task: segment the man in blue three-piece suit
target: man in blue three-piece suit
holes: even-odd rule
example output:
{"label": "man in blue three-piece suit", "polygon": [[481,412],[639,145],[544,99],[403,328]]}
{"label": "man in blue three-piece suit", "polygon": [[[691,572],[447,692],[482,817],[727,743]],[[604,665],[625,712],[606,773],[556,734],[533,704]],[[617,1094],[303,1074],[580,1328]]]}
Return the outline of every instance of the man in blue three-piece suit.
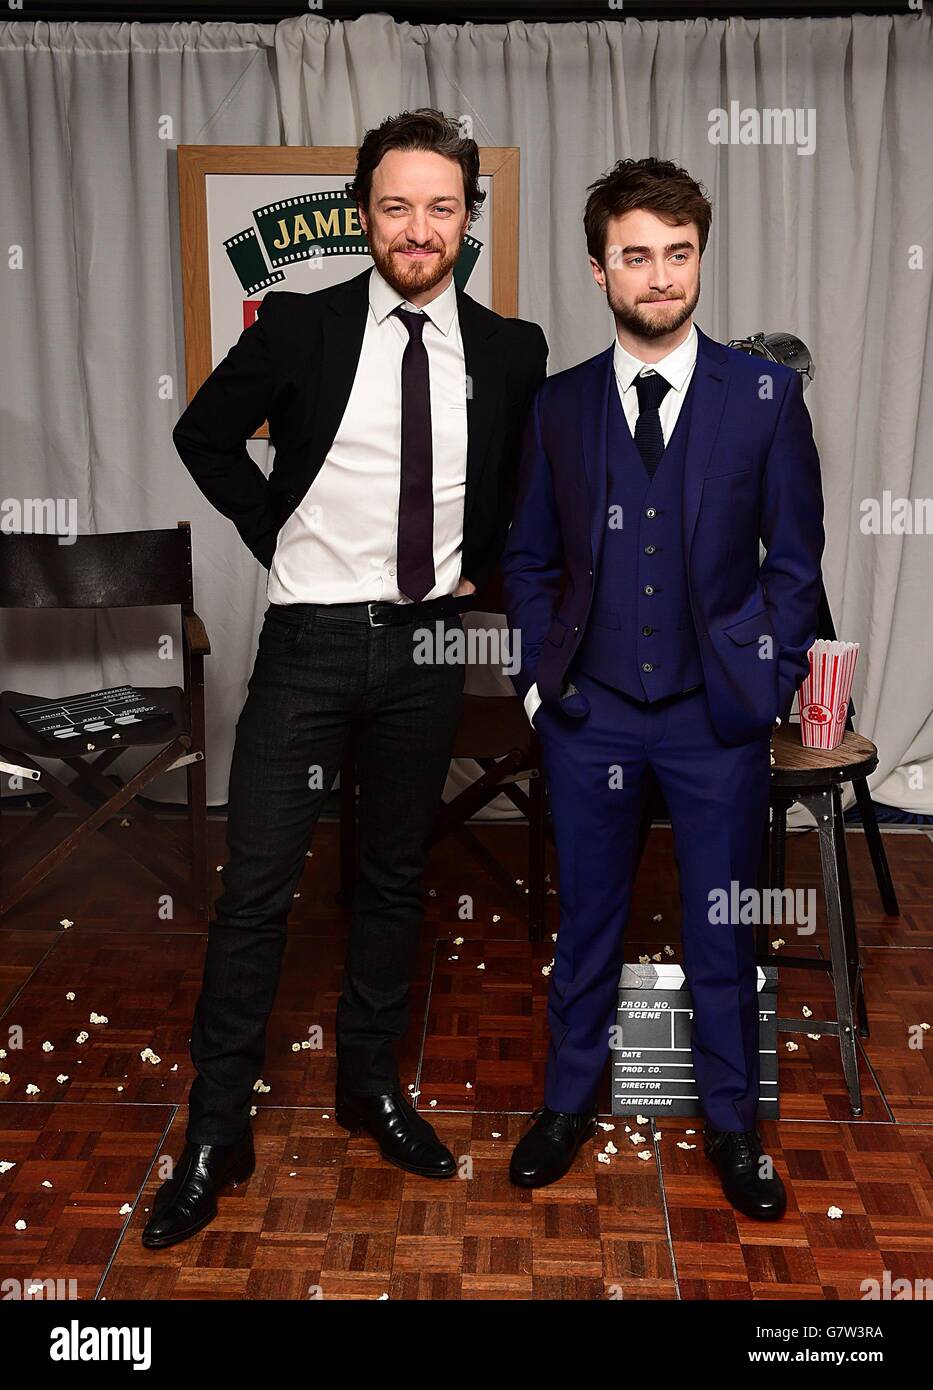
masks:
{"label": "man in blue three-piece suit", "polygon": [[753,926],[722,922],[712,903],[755,887],[767,815],[772,728],[789,714],[816,633],[824,534],[819,460],[797,372],[716,343],[692,323],[712,211],[700,185],[669,161],[624,159],[591,187],[584,219],[591,268],[615,318],[616,341],[598,356],[549,378],[537,391],[525,428],[517,505],[502,561],[508,619],[520,643],[521,666],[513,681],[540,738],[560,866],[560,919],[548,1006],[550,1037],[544,1104],[512,1156],[511,1180],[534,1188],[566,1174],[582,1142],[595,1132],[596,1096],[613,1026],[637,849],[642,776],[652,767],[669,808],[680,875],[683,959],[694,1007],[692,1053],[699,1098],[706,1120],[705,1153],[716,1165],[729,1201],[752,1218],[777,1219],[786,1210],[785,1188],[763,1152],[755,1124],[759,1100],[758,1003]]}

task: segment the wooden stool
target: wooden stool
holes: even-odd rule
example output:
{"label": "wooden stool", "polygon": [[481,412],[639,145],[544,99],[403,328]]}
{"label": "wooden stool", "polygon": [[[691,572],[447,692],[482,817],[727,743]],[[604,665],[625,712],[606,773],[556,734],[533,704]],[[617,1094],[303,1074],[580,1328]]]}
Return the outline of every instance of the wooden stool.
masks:
{"label": "wooden stool", "polygon": [[760,924],[756,931],[758,964],[779,962],[779,967],[823,968],[831,973],[836,1003],[836,1020],[777,1018],[778,1031],[835,1033],[839,1038],[842,1063],[853,1115],[862,1114],[856,1035],[869,1036],[843,820],[841,784],[870,775],[878,765],[877,749],[871,741],[848,730],[838,748],[825,750],[803,747],[799,723],[779,727],[772,737],[771,802],[772,813],[764,877],[772,888],[784,889],[787,810],[797,800],[813,814],[817,826],[830,946],[830,960],[769,954],[770,924]]}

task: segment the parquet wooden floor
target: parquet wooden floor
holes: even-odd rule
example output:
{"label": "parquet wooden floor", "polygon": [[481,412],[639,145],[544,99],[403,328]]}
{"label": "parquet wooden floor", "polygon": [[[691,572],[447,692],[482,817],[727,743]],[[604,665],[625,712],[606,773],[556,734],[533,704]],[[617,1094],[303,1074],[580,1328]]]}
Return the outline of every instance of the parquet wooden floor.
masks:
{"label": "parquet wooden floor", "polygon": [[[531,1193],[508,1183],[508,1155],[541,1097],[546,1049],[546,974],[553,941],[531,947],[514,902],[452,842],[436,848],[427,877],[426,921],[413,989],[411,1029],[398,1055],[402,1079],[458,1159],[460,1176],[444,1184],[408,1176],[384,1163],[368,1136],[349,1137],[333,1120],[334,1021],[347,919],[336,903],[337,826],[321,824],[294,904],[288,944],[255,1114],[256,1172],[247,1185],[223,1193],[217,1220],[189,1242],[157,1254],[138,1241],[160,1179],[159,1160],[181,1153],[192,1069],[186,1049],[200,981],[206,929],[182,910],[166,920],[159,885],[99,838],[0,922],[0,1074],[0,1164],[0,1273],[2,1281],[62,1280],[83,1299],[570,1299],[689,1300],[858,1299],[866,1279],[928,1278],[933,1262],[933,1040],[917,1025],[933,1022],[933,845],[928,834],[886,834],[885,841],[903,911],[897,921],[882,914],[863,838],[848,835],[872,1033],[859,1044],[865,1115],[852,1119],[834,1038],[779,1035],[781,1118],[760,1128],[788,1188],[788,1216],[773,1226],[748,1220],[730,1208],[702,1151],[702,1118],[641,1124],[652,1158],[640,1161],[624,1130],[636,1117],[610,1117],[563,1182]],[[654,827],[637,883],[625,958],[670,944],[679,960],[678,898],[669,829]],[[832,992],[822,971],[784,971],[778,1012],[833,1017]],[[790,837],[788,884],[819,887],[818,859],[813,835]],[[484,842],[521,878],[523,833],[517,825],[481,828]],[[822,914],[815,934],[783,949],[813,956],[827,949]],[[212,863],[225,857],[223,821],[210,822]],[[610,1142],[618,1149],[607,1165],[595,1156]],[[548,903],[557,929],[556,894]]]}

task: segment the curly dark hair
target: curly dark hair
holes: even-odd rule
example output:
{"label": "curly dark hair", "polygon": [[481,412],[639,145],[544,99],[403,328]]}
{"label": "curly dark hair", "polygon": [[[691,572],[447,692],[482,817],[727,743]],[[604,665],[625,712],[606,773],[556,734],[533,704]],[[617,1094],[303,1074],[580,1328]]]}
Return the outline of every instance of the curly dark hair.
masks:
{"label": "curly dark hair", "polygon": [[712,218],[712,209],[704,188],[673,162],[647,157],[639,160],[628,158],[618,161],[610,171],[590,185],[583,221],[589,255],[605,268],[606,230],[610,218],[638,209],[646,209],[673,225],[694,221],[698,228],[700,258],[705,250]]}
{"label": "curly dark hair", "polygon": [[386,118],[379,126],[366,132],[357,156],[357,165],[354,179],[346,184],[347,195],[361,207],[368,211],[373,172],[387,152],[392,149],[433,151],[458,163],[462,171],[466,206],[469,212],[469,225],[476,220],[487,194],[479,186],[479,149],[474,139],[464,136],[458,121],[432,108],[421,108]]}

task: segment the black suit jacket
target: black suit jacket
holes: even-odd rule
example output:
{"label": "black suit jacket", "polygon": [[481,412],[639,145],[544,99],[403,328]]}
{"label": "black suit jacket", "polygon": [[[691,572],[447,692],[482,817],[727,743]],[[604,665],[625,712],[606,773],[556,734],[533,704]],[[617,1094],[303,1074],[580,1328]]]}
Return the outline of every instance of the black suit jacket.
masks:
{"label": "black suit jacket", "polygon": [[[235,526],[249,549],[267,569],[272,563],[278,531],[300,503],[327,456],[344,413],[357,368],[369,305],[369,269],[352,279],[309,294],[271,290],[265,296],[258,315],[195,394],[173,429],[175,447],[201,491]],[[473,383],[467,402],[468,441],[461,573],[481,590],[497,565],[512,515],[523,426],[532,397],[546,375],[547,342],[539,325],[497,315],[457,288],[457,306],[468,381]],[[268,480],[246,450],[246,441],[267,418],[276,456]]]}

